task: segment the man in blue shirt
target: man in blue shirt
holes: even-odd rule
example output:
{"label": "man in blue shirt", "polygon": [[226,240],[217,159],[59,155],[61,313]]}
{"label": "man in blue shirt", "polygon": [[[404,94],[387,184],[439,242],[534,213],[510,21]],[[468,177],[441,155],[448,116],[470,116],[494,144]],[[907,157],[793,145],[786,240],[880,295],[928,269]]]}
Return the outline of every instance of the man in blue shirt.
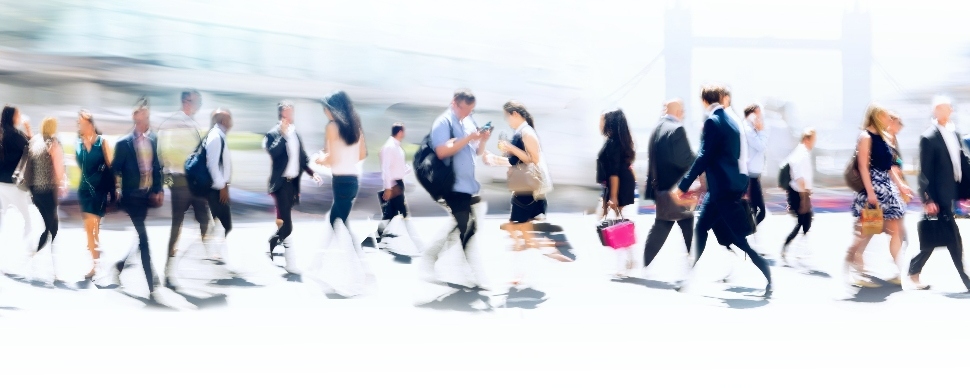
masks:
{"label": "man in blue shirt", "polygon": [[475,158],[483,154],[490,135],[490,131],[480,131],[470,117],[476,105],[475,96],[468,89],[462,89],[455,92],[450,109],[436,119],[431,129],[431,140],[438,158],[442,160],[448,159],[455,173],[455,181],[451,193],[445,195],[444,200],[456,224],[449,227],[447,233],[426,250],[424,259],[423,276],[430,281],[435,281],[434,267],[439,255],[444,249],[451,234],[456,228],[460,235],[460,240],[468,263],[473,267],[478,287],[483,285],[482,271],[478,268],[477,251],[472,244],[477,227],[476,217],[471,207],[481,201],[478,196],[481,186],[475,177]]}

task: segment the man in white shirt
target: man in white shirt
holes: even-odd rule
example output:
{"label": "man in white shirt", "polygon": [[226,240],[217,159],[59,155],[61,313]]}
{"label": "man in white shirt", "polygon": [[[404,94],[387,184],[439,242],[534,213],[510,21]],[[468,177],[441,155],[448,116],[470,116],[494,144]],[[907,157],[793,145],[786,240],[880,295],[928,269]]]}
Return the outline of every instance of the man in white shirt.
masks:
{"label": "man in white shirt", "polygon": [[[207,168],[213,181],[208,198],[208,202],[213,218],[221,223],[224,228],[226,238],[232,228],[229,191],[232,169],[230,152],[225,140],[227,133],[231,130],[233,123],[231,113],[228,109],[218,108],[212,115],[213,126],[205,140],[206,157]],[[226,260],[228,244],[224,244],[221,260]]]}
{"label": "man in white shirt", "polygon": [[764,170],[766,159],[765,153],[767,148],[768,137],[764,130],[764,125],[762,108],[755,103],[746,107],[744,111],[745,119],[743,123],[743,129],[748,147],[748,158],[747,162],[749,181],[749,199],[751,203],[752,210],[756,211],[756,221],[759,225],[766,217],[766,210],[760,178]]}
{"label": "man in white shirt", "polygon": [[379,154],[380,158],[383,185],[383,189],[379,194],[382,207],[382,218],[377,231],[377,242],[380,243],[386,228],[397,215],[401,215],[406,227],[409,236],[418,250],[422,251],[423,247],[411,222],[404,194],[405,187],[403,179],[411,170],[410,166],[406,163],[404,150],[401,145],[405,135],[405,125],[399,122],[392,125],[391,135],[383,146]]}
{"label": "man in white shirt", "polygon": [[171,199],[172,222],[168,250],[168,259],[166,265],[166,278],[171,278],[181,230],[186,212],[192,207],[196,220],[200,223],[201,235],[204,240],[208,229],[210,216],[206,198],[193,195],[188,186],[185,175],[184,165],[187,158],[198,146],[202,141],[199,131],[201,127],[194,118],[202,104],[199,92],[194,90],[186,90],[181,93],[182,109],[163,122],[158,128],[158,150],[165,177],[165,184],[170,187]]}
{"label": "man in white shirt", "polygon": [[[937,219],[929,223],[934,233],[920,235],[920,251],[911,261],[908,273],[910,283],[907,288],[922,290],[930,287],[920,282],[920,274],[926,262],[936,248],[946,246],[951,254],[951,258],[964,285],[970,291],[970,279],[964,270],[962,237],[954,218],[953,211],[954,202],[962,197],[961,189],[966,183],[965,168],[970,162],[967,156],[962,152],[958,135],[950,118],[952,111],[952,102],[946,97],[936,97],[933,101],[934,114],[935,118],[927,131],[922,134],[919,147],[920,157],[919,186],[919,194],[924,205],[924,215]],[[933,238],[927,242],[924,238]]]}
{"label": "man in white shirt", "polygon": [[797,218],[797,224],[787,237],[783,246],[781,256],[783,261],[787,264],[787,251],[789,246],[801,229],[804,236],[810,229],[813,216],[810,200],[810,196],[813,188],[814,168],[812,163],[811,152],[816,142],[816,130],[808,127],[801,136],[801,143],[797,146],[789,157],[787,162],[790,169],[790,179],[789,187],[786,187],[789,209]]}
{"label": "man in white shirt", "polygon": [[296,264],[296,258],[292,248],[291,234],[293,229],[292,216],[292,207],[299,204],[300,192],[300,183],[302,175],[305,171],[317,183],[321,182],[321,178],[309,167],[309,158],[296,127],[293,123],[294,111],[294,104],[285,100],[278,103],[278,117],[279,123],[264,136],[263,147],[271,158],[271,174],[269,180],[268,192],[273,196],[276,206],[276,222],[278,230],[269,240],[269,252],[271,260],[275,248],[281,244],[284,248],[285,268],[287,272],[286,278],[291,281],[301,280],[300,271]]}

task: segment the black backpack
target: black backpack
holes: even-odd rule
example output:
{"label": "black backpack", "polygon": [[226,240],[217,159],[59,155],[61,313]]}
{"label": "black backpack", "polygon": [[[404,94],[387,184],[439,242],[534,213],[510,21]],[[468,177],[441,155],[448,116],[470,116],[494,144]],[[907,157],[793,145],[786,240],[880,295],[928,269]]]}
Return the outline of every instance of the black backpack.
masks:
{"label": "black backpack", "polygon": [[[208,137],[208,133],[206,138],[199,144],[193,153],[189,155],[184,164],[186,181],[191,192],[196,196],[207,196],[213,184],[213,180],[207,166],[207,153],[205,147],[206,140]],[[222,139],[222,147],[219,158],[219,165],[222,166],[225,147],[225,139]]]}
{"label": "black backpack", "polygon": [[[444,159],[439,159],[436,153],[430,132],[424,138],[414,156],[413,165],[413,169],[416,177],[420,184],[431,196],[436,201],[442,200],[445,195],[452,192],[455,181],[455,173],[452,164],[452,156]],[[454,130],[452,126],[451,131],[451,135],[454,139]]]}
{"label": "black backpack", "polygon": [[782,189],[790,189],[791,177],[791,172],[790,165],[786,162],[779,171],[778,180],[778,187]]}

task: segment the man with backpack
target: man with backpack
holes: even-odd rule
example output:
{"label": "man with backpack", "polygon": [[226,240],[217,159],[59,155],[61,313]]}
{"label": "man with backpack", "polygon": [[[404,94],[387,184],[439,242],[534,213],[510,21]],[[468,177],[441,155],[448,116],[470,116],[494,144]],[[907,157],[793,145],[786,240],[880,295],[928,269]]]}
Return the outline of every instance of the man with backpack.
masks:
{"label": "man with backpack", "polygon": [[[810,197],[813,186],[814,167],[812,163],[811,153],[816,141],[816,131],[812,128],[806,128],[801,137],[801,142],[790,155],[787,162],[787,168],[783,168],[779,178],[779,183],[784,184],[787,195],[789,211],[797,217],[797,223],[791,233],[787,236],[781,252],[781,257],[784,264],[788,265],[787,250],[801,228],[803,236],[806,236],[811,226],[813,215],[811,206]],[[783,176],[786,169],[789,176]]]}
{"label": "man with backpack", "polygon": [[[490,131],[479,129],[470,117],[475,107],[476,99],[470,90],[462,89],[455,92],[450,108],[436,119],[424,147],[433,149],[433,153],[442,164],[415,156],[415,170],[419,176],[419,180],[436,200],[441,200],[449,210],[454,221],[438,239],[425,251],[421,270],[423,279],[436,283],[434,267],[440,253],[444,251],[449,238],[454,231],[458,231],[467,262],[472,267],[477,285],[484,288],[484,275],[480,267],[479,254],[475,236],[477,229],[477,218],[471,207],[481,202],[478,196],[481,187],[475,176],[475,158],[484,154],[486,144],[490,136]],[[420,165],[423,161],[433,165],[433,171]],[[432,183],[428,178],[432,173],[437,176]],[[453,179],[448,179],[449,168]]]}
{"label": "man with backpack", "polygon": [[[226,135],[231,129],[233,125],[231,113],[228,109],[218,108],[212,115],[212,126],[204,141],[204,145],[206,161],[205,166],[211,178],[211,185],[207,197],[213,219],[219,221],[225,230],[224,234],[226,238],[232,229],[232,219],[231,219],[229,190],[232,168],[231,158],[226,142]],[[228,252],[228,244],[224,241],[220,256],[223,261],[227,260]]]}

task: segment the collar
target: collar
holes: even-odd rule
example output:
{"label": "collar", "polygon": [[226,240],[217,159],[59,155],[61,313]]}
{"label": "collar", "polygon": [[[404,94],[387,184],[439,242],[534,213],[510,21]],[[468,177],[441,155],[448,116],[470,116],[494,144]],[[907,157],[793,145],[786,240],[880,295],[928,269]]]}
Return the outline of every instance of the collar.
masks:
{"label": "collar", "polygon": [[530,127],[528,123],[525,121],[523,121],[516,129],[516,131],[521,131],[525,129]]}
{"label": "collar", "polygon": [[945,130],[946,131],[950,133],[955,133],[955,126],[952,121],[953,120],[949,121],[948,122],[944,127],[944,125],[940,125],[938,121],[936,119],[932,119],[931,121],[933,125],[941,131],[941,132]]}
{"label": "collar", "polygon": [[135,129],[132,131],[134,140],[135,139],[142,138],[148,138],[149,131],[145,131],[144,133],[139,134],[139,131],[136,129]]}
{"label": "collar", "polygon": [[662,119],[668,121],[675,123],[680,123],[681,121],[677,118],[671,115],[667,114],[666,114],[662,116]]}
{"label": "collar", "polygon": [[212,129],[217,130],[224,136],[225,136],[225,132],[219,124],[215,124]]}
{"label": "collar", "polygon": [[401,141],[392,136],[390,136],[389,139],[391,141],[395,144],[399,146],[401,145]]}
{"label": "collar", "polygon": [[714,103],[709,106],[708,110],[707,110],[709,114],[713,114],[715,111],[719,109],[723,109],[723,106],[719,103]]}

